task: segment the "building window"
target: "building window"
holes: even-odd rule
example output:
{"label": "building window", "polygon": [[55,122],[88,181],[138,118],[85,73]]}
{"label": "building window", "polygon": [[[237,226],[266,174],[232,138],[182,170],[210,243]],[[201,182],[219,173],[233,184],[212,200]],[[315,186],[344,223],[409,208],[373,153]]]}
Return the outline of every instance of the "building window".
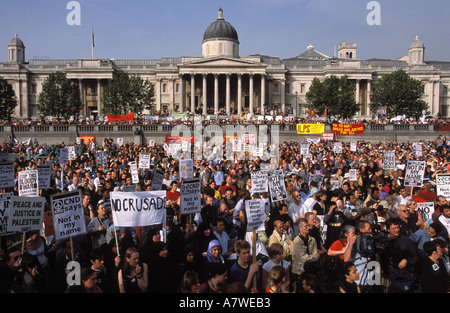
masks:
{"label": "building window", "polygon": [[168,84],[164,83],[162,85],[162,92],[165,93],[167,92],[167,85]]}
{"label": "building window", "polygon": [[277,93],[279,92],[279,85],[278,84],[274,84],[274,92]]}
{"label": "building window", "polygon": [[290,83],[286,83],[285,86],[285,93],[290,93]]}
{"label": "building window", "polygon": [[37,92],[37,85],[36,84],[32,84],[31,87],[31,92],[32,94],[36,94]]}
{"label": "building window", "polygon": [[301,84],[300,89],[300,93],[303,94],[305,93],[305,84]]}
{"label": "building window", "polygon": [[179,84],[178,82],[175,86],[176,93],[179,93]]}
{"label": "building window", "polygon": [[219,46],[219,54],[222,55],[224,54],[224,48],[223,43],[220,43]]}

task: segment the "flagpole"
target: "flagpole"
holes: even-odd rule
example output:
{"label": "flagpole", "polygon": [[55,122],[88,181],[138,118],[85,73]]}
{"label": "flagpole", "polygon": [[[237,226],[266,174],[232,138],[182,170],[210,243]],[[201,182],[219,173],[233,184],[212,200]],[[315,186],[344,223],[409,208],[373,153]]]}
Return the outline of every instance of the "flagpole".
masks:
{"label": "flagpole", "polygon": [[93,26],[91,26],[91,39],[92,43],[91,41],[92,56],[92,60],[94,60],[94,48],[95,44],[94,43],[94,39]]}

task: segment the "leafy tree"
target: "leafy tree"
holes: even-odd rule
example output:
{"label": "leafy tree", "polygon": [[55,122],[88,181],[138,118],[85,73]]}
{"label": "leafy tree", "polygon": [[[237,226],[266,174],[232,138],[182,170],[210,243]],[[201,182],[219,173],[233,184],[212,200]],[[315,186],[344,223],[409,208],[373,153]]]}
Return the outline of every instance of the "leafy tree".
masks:
{"label": "leafy tree", "polygon": [[377,82],[373,84],[372,91],[370,98],[371,100],[370,107],[373,113],[378,110],[378,106],[386,106],[386,114],[389,119],[398,116],[414,117],[418,118],[422,116],[422,110],[427,110],[428,106],[426,102],[422,100],[424,93],[424,87],[420,81],[412,78],[405,71],[401,69],[391,73],[383,75]]}
{"label": "leafy tree", "polygon": [[347,75],[339,77],[332,75],[321,82],[317,77],[313,79],[312,84],[306,95],[307,107],[314,110],[322,115],[326,108],[327,111],[327,115],[342,118],[351,118],[360,110],[360,104],[356,103],[355,96],[355,82],[348,80]]}
{"label": "leafy tree", "polygon": [[113,79],[109,81],[103,92],[103,105],[104,103],[103,113],[118,114],[124,114],[132,112],[140,116],[145,109],[150,109],[154,101],[154,87],[148,80],[144,80],[138,76],[134,75],[130,76],[126,73],[122,72],[115,72],[113,75]]}
{"label": "leafy tree", "polygon": [[17,102],[16,98],[15,93],[12,86],[6,80],[1,77],[0,78],[0,119],[2,120],[6,120],[10,121],[12,115],[13,115],[15,107],[17,106]]}
{"label": "leafy tree", "polygon": [[61,72],[50,73],[42,85],[42,90],[38,98],[38,110],[40,117],[53,116],[59,121],[62,119],[68,120],[72,116],[77,118],[82,108],[82,103],[80,99],[80,90],[77,82],[73,82],[66,78],[65,74]]}

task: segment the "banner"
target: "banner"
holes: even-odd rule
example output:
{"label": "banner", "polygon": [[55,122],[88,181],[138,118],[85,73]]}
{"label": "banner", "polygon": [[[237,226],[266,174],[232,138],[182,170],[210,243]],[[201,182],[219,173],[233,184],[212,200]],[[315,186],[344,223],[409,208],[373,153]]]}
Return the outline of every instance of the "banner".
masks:
{"label": "banner", "polygon": [[39,196],[38,174],[38,170],[29,170],[25,171],[20,171],[18,174],[18,195],[21,196]]}
{"label": "banner", "polygon": [[324,132],[322,135],[322,140],[334,141],[335,135],[334,133],[330,132]]}
{"label": "banner", "polygon": [[81,195],[81,191],[75,191],[73,192],[68,192],[56,194],[51,196],[51,203],[53,222],[53,226],[55,234],[55,239],[59,240],[81,235],[86,233],[86,228]]}
{"label": "banner", "polygon": [[405,176],[404,179],[404,186],[421,187],[423,184],[423,179],[426,165],[424,161],[417,161],[409,160],[407,163]]}
{"label": "banner", "polygon": [[348,135],[363,134],[364,132],[364,123],[350,124],[343,124],[333,123],[332,130],[334,134],[344,135]]}
{"label": "banner", "polygon": [[45,189],[50,188],[50,186],[51,174],[52,170],[50,165],[40,165],[42,166],[37,166],[38,176],[38,183],[39,189]]}
{"label": "banner", "polygon": [[386,169],[395,169],[396,165],[395,152],[394,150],[392,151],[385,151],[384,153],[383,168]]}
{"label": "banner", "polygon": [[325,124],[297,124],[297,134],[321,134],[325,132]]}
{"label": "banner", "polygon": [[436,177],[436,192],[438,196],[442,196],[446,198],[449,202],[450,198],[450,174],[437,174]]}
{"label": "banner", "polygon": [[269,171],[268,174],[268,183],[271,199],[274,202],[278,201],[282,201],[287,198],[287,192],[285,187],[284,178],[283,174],[281,170],[277,170],[273,171]]}
{"label": "banner", "polygon": [[259,170],[255,171],[251,171],[251,184],[252,188],[251,189],[253,194],[257,193],[268,192],[268,171],[266,170]]}
{"label": "banner", "polygon": [[10,202],[10,211],[8,221],[8,232],[13,232],[17,231],[24,232],[32,230],[38,230],[42,229],[44,208],[46,201],[44,197],[30,197],[12,196]]}
{"label": "banner", "polygon": [[256,199],[254,200],[246,200],[245,205],[247,224],[247,232],[256,232],[265,230],[265,203],[263,199]]}
{"label": "banner", "polygon": [[108,113],[107,116],[108,121],[123,121],[132,122],[134,119],[134,112],[131,112],[131,113],[119,115],[111,114]]}
{"label": "banner", "polygon": [[0,188],[10,188],[14,187],[15,183],[15,176],[14,163],[12,162],[3,162],[5,163],[0,163]]}
{"label": "banner", "polygon": [[180,213],[181,215],[193,213],[199,213],[201,210],[201,184],[199,179],[191,179],[187,180],[182,180],[180,187]]}
{"label": "banner", "polygon": [[111,206],[114,223],[115,226],[124,227],[147,226],[165,223],[166,219],[166,204],[167,200],[166,195],[166,191],[143,191],[139,192],[110,192]]}
{"label": "banner", "polygon": [[166,135],[165,138],[165,142],[168,143],[172,143],[170,142],[177,143],[181,143],[185,141],[192,143],[194,143],[194,136],[186,137],[180,136],[176,136]]}
{"label": "banner", "polygon": [[78,137],[83,140],[84,144],[88,144],[88,143],[96,141],[95,140],[95,136],[91,135],[82,135]]}

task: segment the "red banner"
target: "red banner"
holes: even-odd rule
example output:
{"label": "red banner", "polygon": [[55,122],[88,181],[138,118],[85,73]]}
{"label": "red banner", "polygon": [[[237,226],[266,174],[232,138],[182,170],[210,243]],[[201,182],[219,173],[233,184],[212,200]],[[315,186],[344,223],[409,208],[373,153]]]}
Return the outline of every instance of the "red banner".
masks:
{"label": "red banner", "polygon": [[107,114],[107,117],[108,121],[125,121],[132,122],[134,119],[134,112],[131,112],[131,113],[119,115],[109,114]]}
{"label": "red banner", "polygon": [[332,133],[342,135],[348,135],[363,134],[364,132],[364,123],[352,124],[343,124],[333,123]]}
{"label": "red banner", "polygon": [[172,142],[179,143],[186,141],[191,142],[189,143],[194,143],[194,136],[187,137],[179,136],[174,136],[166,135],[165,138],[165,142],[168,143]]}

